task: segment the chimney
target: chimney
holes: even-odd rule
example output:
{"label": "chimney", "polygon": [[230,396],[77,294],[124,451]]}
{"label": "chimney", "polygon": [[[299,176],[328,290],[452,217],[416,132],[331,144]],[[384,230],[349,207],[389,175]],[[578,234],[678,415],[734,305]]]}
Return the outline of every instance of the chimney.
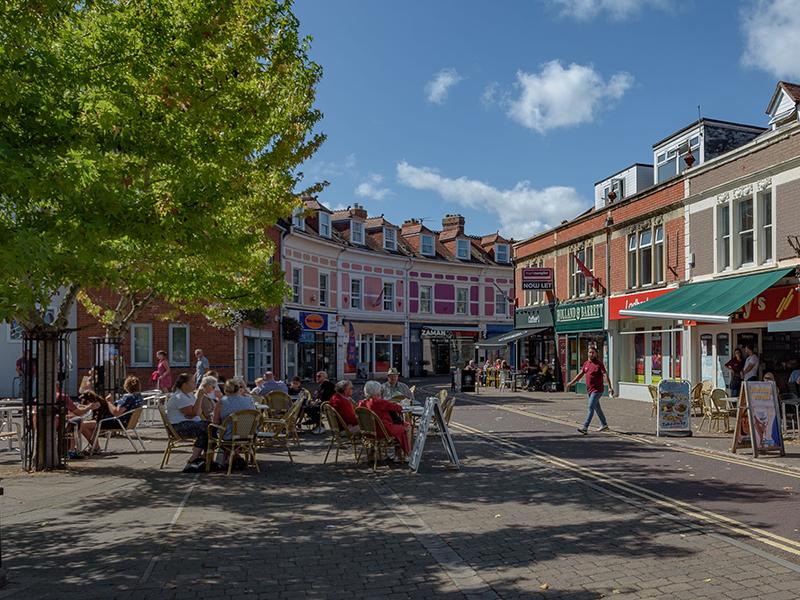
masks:
{"label": "chimney", "polygon": [[411,218],[413,219],[408,219],[403,222],[401,230],[402,230],[402,235],[406,236],[410,234],[412,229],[419,225],[419,220]]}
{"label": "chimney", "polygon": [[459,236],[464,234],[464,230],[465,220],[463,216],[458,214],[454,214],[450,215],[446,215],[442,220],[442,227],[443,231],[456,231]]}
{"label": "chimney", "polygon": [[350,211],[351,217],[359,218],[365,220],[367,219],[367,211],[362,205],[358,203],[354,203],[353,207]]}

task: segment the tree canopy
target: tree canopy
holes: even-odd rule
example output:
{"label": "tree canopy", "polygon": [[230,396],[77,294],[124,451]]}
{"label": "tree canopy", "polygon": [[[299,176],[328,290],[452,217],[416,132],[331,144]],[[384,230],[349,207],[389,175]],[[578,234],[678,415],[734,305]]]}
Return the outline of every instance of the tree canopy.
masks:
{"label": "tree canopy", "polygon": [[[313,130],[322,116],[313,104],[322,69],[308,58],[308,40],[301,38],[290,0],[89,0],[82,2],[54,0],[7,0],[0,8],[0,257],[0,319],[16,319],[29,328],[43,325],[38,307],[47,307],[55,290],[67,288],[69,300],[81,289],[105,287],[126,294],[155,295],[188,312],[255,308],[279,303],[285,291],[280,270],[269,261],[275,247],[264,232],[295,208],[300,191],[297,167],[315,151],[324,138]],[[115,316],[96,307],[96,314],[107,322]]]}

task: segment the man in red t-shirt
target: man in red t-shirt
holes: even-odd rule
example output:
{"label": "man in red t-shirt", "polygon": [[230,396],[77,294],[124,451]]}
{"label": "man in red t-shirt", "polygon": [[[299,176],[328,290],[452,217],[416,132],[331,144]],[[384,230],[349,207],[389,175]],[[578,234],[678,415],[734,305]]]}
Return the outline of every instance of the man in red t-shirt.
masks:
{"label": "man in red t-shirt", "polygon": [[588,359],[577,374],[567,385],[567,389],[575,384],[585,373],[588,396],[588,409],[586,418],[582,426],[577,429],[579,433],[586,435],[593,416],[597,413],[601,426],[598,431],[607,431],[609,428],[600,404],[600,399],[604,390],[603,379],[607,382],[610,396],[614,395],[613,388],[604,365],[599,359],[596,347],[589,347],[588,352]]}

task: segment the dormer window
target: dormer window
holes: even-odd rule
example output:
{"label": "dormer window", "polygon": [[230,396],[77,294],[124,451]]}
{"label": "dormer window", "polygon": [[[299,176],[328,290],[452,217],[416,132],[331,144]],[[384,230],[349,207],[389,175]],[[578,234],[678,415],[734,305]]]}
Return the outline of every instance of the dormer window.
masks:
{"label": "dormer window", "polygon": [[361,221],[351,220],[351,242],[357,244],[364,244],[364,225]]}
{"label": "dormer window", "polygon": [[319,234],[324,237],[329,238],[331,237],[331,218],[329,213],[323,211],[319,211]]}
{"label": "dormer window", "polygon": [[467,260],[470,258],[469,245],[469,241],[464,239],[456,239],[456,252],[457,258],[463,260]]}
{"label": "dormer window", "polygon": [[435,250],[434,237],[430,235],[421,235],[421,241],[420,250],[422,255],[429,256],[435,256]]}
{"label": "dormer window", "polygon": [[292,226],[301,231],[305,231],[305,210],[303,207],[299,207],[294,210],[292,216]]}
{"label": "dormer window", "polygon": [[397,247],[396,230],[392,228],[383,228],[384,242],[384,249],[392,251],[395,251]]}
{"label": "dormer window", "polygon": [[496,262],[501,263],[509,263],[509,248],[507,244],[495,244],[495,256]]}

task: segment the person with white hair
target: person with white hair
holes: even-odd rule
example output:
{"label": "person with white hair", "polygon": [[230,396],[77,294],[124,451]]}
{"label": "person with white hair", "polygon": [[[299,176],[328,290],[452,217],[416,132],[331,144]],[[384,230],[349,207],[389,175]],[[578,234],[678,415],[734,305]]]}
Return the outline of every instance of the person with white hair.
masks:
{"label": "person with white hair", "polygon": [[390,435],[396,439],[396,455],[398,460],[402,460],[409,455],[411,450],[410,431],[410,426],[402,420],[402,405],[382,398],[382,387],[379,382],[373,380],[365,382],[364,391],[365,399],[359,402],[358,406],[367,408],[376,414],[381,421]]}

